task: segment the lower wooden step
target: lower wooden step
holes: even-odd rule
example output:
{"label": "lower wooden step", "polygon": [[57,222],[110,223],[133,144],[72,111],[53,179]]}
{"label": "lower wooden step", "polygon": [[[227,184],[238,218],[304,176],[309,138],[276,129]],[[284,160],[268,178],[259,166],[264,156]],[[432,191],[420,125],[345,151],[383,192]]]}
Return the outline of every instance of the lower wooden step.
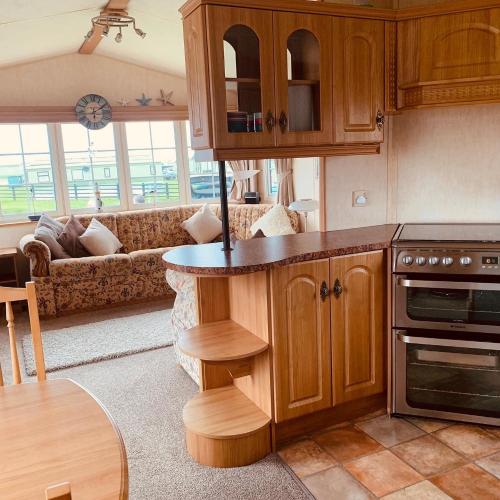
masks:
{"label": "lower wooden step", "polygon": [[238,389],[231,385],[220,388],[212,389],[198,394],[186,404],[183,413],[183,417],[186,429],[186,441],[188,452],[199,464],[215,467],[237,467],[251,464],[263,458],[271,452],[270,418],[251,401]]}

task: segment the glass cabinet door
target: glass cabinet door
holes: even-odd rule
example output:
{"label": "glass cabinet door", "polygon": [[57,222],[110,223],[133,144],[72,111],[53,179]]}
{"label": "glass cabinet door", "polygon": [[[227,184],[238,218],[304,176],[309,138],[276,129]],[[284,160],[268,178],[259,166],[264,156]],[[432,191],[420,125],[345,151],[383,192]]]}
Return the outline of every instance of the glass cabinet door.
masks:
{"label": "glass cabinet door", "polygon": [[226,7],[209,6],[207,10],[208,32],[210,33],[209,50],[212,72],[211,76],[215,147],[227,148],[238,147],[258,147],[274,145],[274,96],[272,12]]}
{"label": "glass cabinet door", "polygon": [[310,16],[288,13],[275,13],[274,23],[275,37],[276,82],[277,120],[277,145],[298,145],[332,144],[332,62],[331,19],[327,16]]}

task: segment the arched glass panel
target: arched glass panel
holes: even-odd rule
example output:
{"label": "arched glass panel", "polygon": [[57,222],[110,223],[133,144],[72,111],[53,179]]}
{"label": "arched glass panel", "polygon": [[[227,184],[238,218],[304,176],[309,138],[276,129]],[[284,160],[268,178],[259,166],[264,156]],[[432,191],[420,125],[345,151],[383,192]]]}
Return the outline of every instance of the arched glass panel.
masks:
{"label": "arched glass panel", "polygon": [[319,42],[315,35],[308,30],[302,29],[294,32],[288,37],[287,46],[289,55],[287,58],[288,66],[287,70],[288,78],[288,131],[314,131],[321,130],[320,99],[320,47]]}
{"label": "arched glass panel", "polygon": [[260,67],[260,54],[259,39],[252,29],[243,25],[235,25],[228,29],[224,36],[224,58],[225,84],[227,115],[228,131],[232,133],[255,132],[262,132],[262,113]]}

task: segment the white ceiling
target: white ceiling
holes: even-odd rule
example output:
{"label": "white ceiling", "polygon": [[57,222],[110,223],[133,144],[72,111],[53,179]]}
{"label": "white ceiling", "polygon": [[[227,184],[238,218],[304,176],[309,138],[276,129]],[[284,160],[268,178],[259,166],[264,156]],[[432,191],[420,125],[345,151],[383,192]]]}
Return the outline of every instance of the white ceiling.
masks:
{"label": "white ceiling", "polygon": [[[8,66],[69,53],[76,53],[83,41],[84,36],[90,29],[90,19],[99,13],[108,0],[0,0],[0,67]],[[112,36],[102,39],[95,53],[181,76],[185,73],[181,16],[177,10],[186,0],[130,0],[128,8],[129,15],[134,16],[138,27],[147,33],[146,39],[141,39],[129,28],[124,30],[122,43],[116,43]]]}

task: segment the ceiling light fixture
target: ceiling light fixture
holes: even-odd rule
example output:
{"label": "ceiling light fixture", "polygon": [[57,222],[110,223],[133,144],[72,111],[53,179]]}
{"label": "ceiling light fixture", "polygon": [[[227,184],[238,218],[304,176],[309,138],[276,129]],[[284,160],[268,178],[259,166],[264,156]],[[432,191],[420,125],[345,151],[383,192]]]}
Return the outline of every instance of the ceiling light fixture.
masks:
{"label": "ceiling light fixture", "polygon": [[118,28],[118,32],[114,38],[117,43],[121,42],[123,37],[122,28],[132,26],[132,27],[136,34],[142,38],[146,38],[146,33],[142,30],[136,27],[136,22],[134,17],[130,16],[124,11],[110,11],[101,13],[102,14],[91,19],[92,27],[85,37],[85,39],[89,39],[93,36],[97,26],[102,27],[102,36],[108,36],[111,28]]}

